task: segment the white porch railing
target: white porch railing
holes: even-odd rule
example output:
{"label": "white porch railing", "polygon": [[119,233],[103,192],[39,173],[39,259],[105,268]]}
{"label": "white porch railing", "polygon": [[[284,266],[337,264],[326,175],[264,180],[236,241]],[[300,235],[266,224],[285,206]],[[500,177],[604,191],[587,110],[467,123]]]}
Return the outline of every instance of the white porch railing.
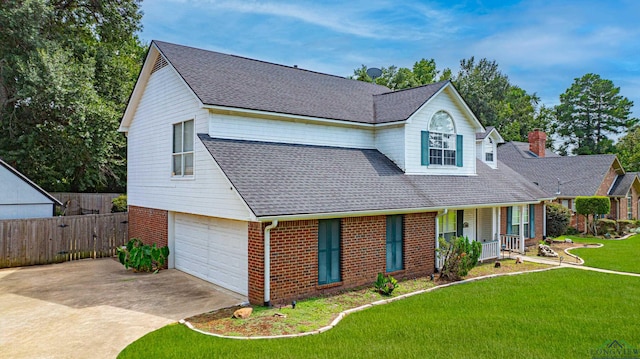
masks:
{"label": "white porch railing", "polygon": [[520,252],[523,247],[521,242],[522,240],[520,236],[521,235],[502,234],[500,236],[501,249],[503,250],[515,252]]}
{"label": "white porch railing", "polygon": [[493,241],[486,242],[482,242],[482,251],[480,256],[478,261],[482,261],[490,259],[499,258],[500,248],[500,243],[497,239]]}

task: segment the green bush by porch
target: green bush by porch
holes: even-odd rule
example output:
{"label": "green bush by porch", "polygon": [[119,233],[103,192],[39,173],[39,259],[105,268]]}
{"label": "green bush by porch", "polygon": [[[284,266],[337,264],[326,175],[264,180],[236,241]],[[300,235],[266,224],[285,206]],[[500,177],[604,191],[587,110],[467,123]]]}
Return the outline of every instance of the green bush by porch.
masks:
{"label": "green bush by porch", "polygon": [[[575,269],[559,269],[550,271],[490,279],[442,289],[350,315],[335,328],[323,334],[298,338],[248,341],[216,338],[194,332],[181,325],[170,325],[147,335],[132,344],[121,353],[120,358],[156,357],[163,358],[199,357],[270,358],[317,358],[428,357],[449,358],[472,357],[476,358],[521,357],[552,358],[591,357],[591,352],[614,338],[637,346],[640,340],[637,324],[640,320],[640,311],[636,299],[640,294],[640,278],[584,271]],[[553,308],[547,298],[553,298]]]}

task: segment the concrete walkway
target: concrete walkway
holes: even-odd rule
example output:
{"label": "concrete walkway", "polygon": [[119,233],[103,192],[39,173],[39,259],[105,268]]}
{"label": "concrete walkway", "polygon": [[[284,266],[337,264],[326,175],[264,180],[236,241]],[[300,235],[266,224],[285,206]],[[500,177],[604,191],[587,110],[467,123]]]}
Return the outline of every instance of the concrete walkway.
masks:
{"label": "concrete walkway", "polygon": [[115,358],[120,351],[130,343],[149,332],[184,318],[197,314],[239,304],[246,298],[176,270],[164,270],[157,274],[135,273],[125,270],[121,264],[110,258],[0,270],[0,356],[4,358]]}

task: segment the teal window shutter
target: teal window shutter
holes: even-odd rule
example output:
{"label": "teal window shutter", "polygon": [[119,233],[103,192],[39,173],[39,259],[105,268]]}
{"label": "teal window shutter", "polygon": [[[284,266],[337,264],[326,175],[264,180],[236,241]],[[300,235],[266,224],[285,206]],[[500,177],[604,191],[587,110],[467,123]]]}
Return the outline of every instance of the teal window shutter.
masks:
{"label": "teal window shutter", "polygon": [[320,220],[318,230],[318,283],[319,285],[337,282],[341,281],[340,270],[340,219],[330,219],[328,220]]}
{"label": "teal window shutter", "polygon": [[421,164],[427,166],[429,165],[429,131],[422,131],[421,134]]}
{"label": "teal window shutter", "polygon": [[456,236],[460,237],[463,236],[464,220],[464,210],[458,210],[456,214],[456,222],[457,220],[456,227]]}
{"label": "teal window shutter", "polygon": [[459,167],[463,167],[463,136],[461,135],[457,135],[456,138],[456,166]]}
{"label": "teal window shutter", "polygon": [[506,224],[507,222],[506,228],[507,234],[513,234],[512,231],[512,207],[507,207],[507,216],[506,214],[507,220]]}
{"label": "teal window shutter", "polygon": [[535,205],[531,204],[530,206],[529,204],[529,229],[530,235],[529,233],[529,238],[535,238]]}
{"label": "teal window shutter", "polygon": [[386,217],[386,271],[389,272],[395,271],[403,269],[403,215],[392,215]]}

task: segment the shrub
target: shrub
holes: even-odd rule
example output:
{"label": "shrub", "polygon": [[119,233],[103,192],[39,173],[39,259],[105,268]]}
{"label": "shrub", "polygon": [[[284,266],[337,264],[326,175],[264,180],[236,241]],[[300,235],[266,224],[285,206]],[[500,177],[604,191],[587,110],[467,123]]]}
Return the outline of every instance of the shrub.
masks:
{"label": "shrub", "polygon": [[631,229],[637,227],[635,223],[637,221],[633,220],[626,219],[622,219],[617,221],[618,227],[620,232],[622,233],[626,233],[630,232]]}
{"label": "shrub", "polygon": [[439,244],[440,244],[439,253],[443,262],[442,268],[440,274],[441,279],[456,281],[461,280],[478,262],[482,249],[481,243],[476,241],[471,241],[466,237],[453,237],[449,243],[444,239],[440,237]]}
{"label": "shrub", "polygon": [[398,285],[397,280],[390,275],[385,276],[383,273],[378,273],[377,279],[375,285],[376,291],[383,295],[389,296]]}
{"label": "shrub", "polygon": [[592,219],[597,215],[602,215],[610,213],[610,199],[605,196],[579,196],[575,198],[576,206],[576,212],[585,216],[587,223],[587,228],[593,232],[593,234],[597,235],[597,230],[596,221],[590,221],[590,214]]}
{"label": "shrub", "polygon": [[578,235],[579,233],[579,231],[574,227],[568,227],[564,233],[562,234],[567,235]]}
{"label": "shrub", "polygon": [[124,194],[112,199],[112,207],[111,211],[112,213],[121,212],[126,212],[127,210],[127,196],[128,195]]}
{"label": "shrub", "polygon": [[161,247],[157,247],[155,243],[151,245],[144,244],[139,238],[132,238],[127,244],[125,248],[118,248],[118,257],[120,262],[124,265],[126,269],[132,268],[136,271],[144,271],[149,272],[154,271],[157,273],[164,265],[169,254],[169,249],[167,246]]}
{"label": "shrub", "polygon": [[617,225],[615,220],[607,219],[597,219],[596,224],[598,232],[603,233],[611,233],[616,232]]}
{"label": "shrub", "polygon": [[570,223],[571,215],[571,211],[566,207],[556,203],[549,203],[546,207],[546,221],[547,235],[551,237],[556,237],[560,236],[566,232],[568,227]]}

